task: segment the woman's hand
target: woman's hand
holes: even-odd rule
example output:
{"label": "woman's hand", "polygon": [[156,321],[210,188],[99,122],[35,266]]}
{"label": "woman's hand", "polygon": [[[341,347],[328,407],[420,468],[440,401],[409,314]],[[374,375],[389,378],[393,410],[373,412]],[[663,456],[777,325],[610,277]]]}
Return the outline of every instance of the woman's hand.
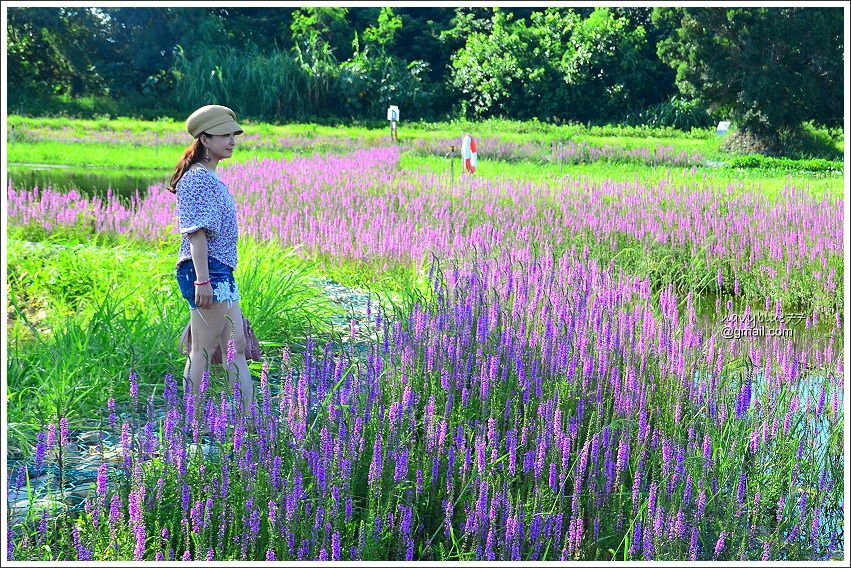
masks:
{"label": "woman's hand", "polygon": [[210,283],[195,286],[195,304],[200,308],[209,308],[212,303],[213,293],[212,287]]}

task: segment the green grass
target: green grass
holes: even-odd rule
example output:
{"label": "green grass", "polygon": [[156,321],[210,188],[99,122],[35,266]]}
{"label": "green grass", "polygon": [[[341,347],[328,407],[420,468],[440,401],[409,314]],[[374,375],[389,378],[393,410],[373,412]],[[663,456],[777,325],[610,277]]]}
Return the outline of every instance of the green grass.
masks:
{"label": "green grass", "polygon": [[680,152],[684,152],[701,154],[706,159],[710,159],[719,155],[719,140],[714,138],[701,139],[677,137],[648,137],[626,136],[579,135],[571,139],[575,142],[585,142],[589,144],[602,146],[607,145],[622,147],[626,149],[651,148],[670,146]]}
{"label": "green grass", "polygon": [[[488,132],[498,132],[510,138],[523,139],[528,137],[569,138],[582,133],[592,136],[612,137],[621,136],[645,138],[652,137],[711,139],[716,137],[712,129],[684,132],[669,128],[654,128],[607,126],[587,126],[579,124],[555,125],[532,121],[517,121],[498,119],[490,119],[476,122],[464,120],[437,122],[416,122],[400,121],[399,126],[400,131],[424,133],[457,133],[469,129],[481,129],[483,135]],[[124,117],[89,119],[79,119],[64,117],[32,117],[10,114],[7,118],[9,128],[39,128],[60,130],[69,128],[79,134],[96,130],[113,130],[139,134],[153,132],[184,132],[184,122],[166,117],[155,120],[141,120]],[[319,136],[339,135],[342,130],[354,135],[374,135],[378,132],[387,135],[386,121],[375,121],[371,123],[326,125],[303,123],[276,124],[255,122],[240,119],[241,126],[250,126],[250,131],[264,134],[287,135],[308,133]]]}
{"label": "green grass", "polygon": [[[185,122],[166,118],[150,121],[146,121],[120,117],[113,119],[75,119],[60,117],[35,118],[16,115],[10,115],[7,119],[10,138],[14,138],[14,132],[24,130],[35,130],[39,132],[62,132],[66,135],[84,136],[96,132],[120,132],[126,134],[128,143],[132,143],[133,135],[169,134],[178,133],[185,135],[188,143],[191,139],[185,128]],[[246,134],[254,134],[266,137],[278,137],[297,136],[309,138],[324,137],[343,137],[386,138],[387,133],[385,129],[353,126],[331,126],[297,123],[282,125],[259,123],[240,119],[240,124],[245,130]]]}
{"label": "green grass", "polygon": [[571,138],[581,135],[608,137],[624,136],[629,137],[652,138],[663,137],[674,138],[706,139],[716,137],[713,129],[696,129],[686,132],[670,128],[623,126],[618,125],[594,126],[572,123],[558,125],[535,120],[523,121],[492,118],[480,121],[458,120],[430,123],[426,122],[400,123],[400,132],[402,127],[418,132],[433,132],[446,131],[459,133],[463,130],[477,129],[482,136],[494,132],[515,140],[533,138],[538,139]]}
{"label": "green grass", "polygon": [[381,259],[368,260],[344,259],[321,255],[315,259],[322,274],[346,287],[369,291],[377,294],[383,309],[392,314],[400,316],[409,312],[414,303],[431,298],[432,290],[426,274],[419,270],[416,263],[407,264],[389,263]]}
{"label": "green grass", "polygon": [[[66,164],[76,166],[92,166],[122,170],[166,171],[170,173],[185,148],[177,145],[147,146],[126,146],[110,144],[79,142],[71,144],[48,141],[40,141],[33,143],[16,143],[8,145],[8,158],[10,163],[25,164]],[[295,151],[287,150],[253,149],[249,151],[242,150],[237,146],[231,161],[242,162],[256,158],[286,159],[296,155]]]}

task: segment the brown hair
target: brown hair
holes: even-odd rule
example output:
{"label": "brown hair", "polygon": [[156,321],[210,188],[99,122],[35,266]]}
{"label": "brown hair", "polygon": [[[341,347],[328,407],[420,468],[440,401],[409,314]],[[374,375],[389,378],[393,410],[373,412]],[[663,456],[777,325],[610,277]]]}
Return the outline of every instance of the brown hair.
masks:
{"label": "brown hair", "polygon": [[166,187],[171,193],[176,193],[176,185],[189,168],[194,164],[202,161],[207,153],[200,139],[200,135],[184,152],[177,164],[175,170],[170,179],[169,183]]}

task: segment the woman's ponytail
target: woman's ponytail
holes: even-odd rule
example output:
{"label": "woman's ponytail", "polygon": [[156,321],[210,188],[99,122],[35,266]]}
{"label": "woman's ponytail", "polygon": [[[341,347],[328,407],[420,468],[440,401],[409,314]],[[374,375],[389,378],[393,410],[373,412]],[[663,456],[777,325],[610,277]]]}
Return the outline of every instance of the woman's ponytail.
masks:
{"label": "woman's ponytail", "polygon": [[195,163],[202,161],[206,153],[205,148],[201,141],[199,136],[184,152],[175,169],[166,188],[172,193],[176,193],[176,185],[188,169]]}

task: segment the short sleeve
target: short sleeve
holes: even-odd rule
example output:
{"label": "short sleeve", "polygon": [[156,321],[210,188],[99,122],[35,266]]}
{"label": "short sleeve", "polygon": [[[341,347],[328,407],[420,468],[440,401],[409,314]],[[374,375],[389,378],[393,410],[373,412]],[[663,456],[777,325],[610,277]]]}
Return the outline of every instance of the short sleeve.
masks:
{"label": "short sleeve", "polygon": [[179,218],[179,233],[184,234],[191,234],[203,228],[207,230],[209,238],[214,238],[219,229],[220,221],[220,212],[217,203],[217,187],[215,181],[198,170],[188,170],[177,185],[178,210]]}

